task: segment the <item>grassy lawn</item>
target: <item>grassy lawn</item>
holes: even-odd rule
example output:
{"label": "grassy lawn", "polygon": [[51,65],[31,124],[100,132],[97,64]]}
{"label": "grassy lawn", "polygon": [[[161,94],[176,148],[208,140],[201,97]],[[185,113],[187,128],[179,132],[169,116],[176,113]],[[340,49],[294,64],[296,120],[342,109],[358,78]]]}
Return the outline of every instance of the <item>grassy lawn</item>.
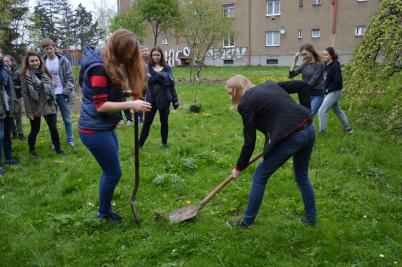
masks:
{"label": "grassy lawn", "polygon": [[[67,157],[59,156],[52,151],[49,133],[43,120],[37,144],[40,161],[31,161],[26,142],[17,141],[13,143],[14,154],[22,163],[15,168],[6,167],[6,175],[0,178],[0,266],[280,266],[402,266],[402,145],[389,137],[355,122],[360,115],[358,109],[348,114],[355,134],[345,135],[338,120],[330,112],[328,134],[318,136],[310,168],[310,175],[316,194],[318,218],[317,227],[309,227],[298,222],[303,213],[301,197],[293,178],[292,163],[287,163],[271,177],[255,228],[251,230],[232,230],[225,225],[226,220],[241,215],[246,207],[251,179],[256,164],[247,169],[240,178],[230,184],[207,205],[192,221],[172,226],[156,214],[166,215],[173,210],[192,204],[196,204],[228,175],[236,161],[243,141],[240,116],[230,109],[230,101],[221,84],[200,85],[198,95],[203,108],[200,114],[188,113],[193,95],[191,86],[179,84],[177,88],[181,104],[179,110],[170,112],[169,149],[163,149],[160,142],[158,116],[151,129],[151,133],[141,153],[141,180],[137,208],[143,220],[140,229],[134,224],[128,202],[133,185],[133,127],[123,126],[118,129],[123,176],[116,190],[113,202],[115,210],[124,217],[124,224],[115,226],[101,223],[96,218],[100,169],[90,153],[79,140],[76,150],[68,148],[64,141],[64,129],[59,118],[59,127]],[[201,74],[206,77],[226,79],[235,73],[243,73],[257,83],[269,78],[285,79],[288,69],[259,67],[240,68],[208,68]],[[187,77],[187,69],[175,69],[176,78]],[[257,153],[262,149],[263,135],[258,135]],[[25,121],[25,135],[29,132],[28,122]]]}

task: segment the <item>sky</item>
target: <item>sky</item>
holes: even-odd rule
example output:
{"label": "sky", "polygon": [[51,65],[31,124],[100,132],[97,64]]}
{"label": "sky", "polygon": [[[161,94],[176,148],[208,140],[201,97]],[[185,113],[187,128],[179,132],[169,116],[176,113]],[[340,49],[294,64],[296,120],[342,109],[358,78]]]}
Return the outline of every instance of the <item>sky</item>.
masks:
{"label": "sky", "polygon": [[[73,8],[74,9],[81,3],[88,11],[92,11],[93,12],[95,8],[94,9],[95,4],[93,3],[98,3],[101,1],[99,0],[69,0],[69,1]],[[116,11],[117,11],[117,0],[104,0],[110,8]],[[35,4],[36,3],[40,1],[41,0],[29,0],[30,6],[34,6]]]}

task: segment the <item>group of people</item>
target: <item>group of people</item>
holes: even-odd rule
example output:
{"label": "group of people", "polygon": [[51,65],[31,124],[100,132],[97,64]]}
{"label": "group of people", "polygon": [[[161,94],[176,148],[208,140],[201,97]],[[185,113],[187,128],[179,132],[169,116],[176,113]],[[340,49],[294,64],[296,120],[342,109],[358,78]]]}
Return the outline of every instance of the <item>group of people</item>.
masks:
{"label": "group of people", "polygon": [[[13,165],[19,164],[12,157],[12,145],[11,138],[25,139],[23,132],[21,117],[23,105],[30,124],[30,131],[28,138],[29,152],[33,158],[38,159],[38,154],[36,148],[36,138],[40,130],[41,117],[43,116],[48,125],[51,137],[52,146],[56,153],[64,155],[64,151],[61,147],[59,135],[57,128],[57,117],[56,112],[58,107],[62,115],[66,132],[66,138],[67,144],[73,147],[75,146],[72,123],[70,115],[70,99],[74,92],[74,80],[70,63],[67,58],[55,51],[55,45],[51,39],[45,39],[42,44],[42,48],[45,53],[43,57],[35,51],[28,51],[22,61],[22,66],[20,70],[15,59],[10,55],[3,55],[3,51],[0,51],[0,147],[0,151],[4,150],[4,164]],[[2,153],[0,153],[0,175],[4,175],[5,170],[3,166]]]}
{"label": "group of people", "polygon": [[[225,87],[231,98],[232,103],[242,117],[244,141],[239,158],[231,173],[231,178],[236,179],[248,165],[255,147],[257,129],[265,135],[263,158],[253,176],[248,206],[242,219],[228,221],[228,225],[234,227],[249,228],[253,225],[263,199],[266,184],[270,176],[292,156],[295,178],[301,192],[305,210],[304,222],[313,226],[317,220],[314,192],[308,176],[308,168],[316,137],[316,132],[313,122],[314,115],[318,112],[319,132],[325,132],[327,127],[327,111],[332,108],[340,120],[344,129],[348,133],[352,132],[345,114],[340,107],[339,102],[343,90],[341,70],[337,55],[332,47],[325,48],[320,56],[310,44],[304,44],[294,58],[294,62],[289,71],[290,79],[302,73],[302,81],[293,80],[277,83],[271,81],[255,86],[243,75],[235,75],[226,82]],[[112,210],[111,204],[114,191],[122,174],[119,158],[119,146],[115,128],[122,119],[122,112],[126,112],[128,121],[132,121],[130,110],[142,114],[143,125],[138,146],[143,147],[148,136],[155,114],[159,111],[161,126],[161,142],[163,147],[168,147],[168,120],[171,104],[174,109],[180,107],[171,68],[166,63],[161,48],[155,47],[149,52],[147,47],[141,47],[133,33],[122,28],[113,33],[105,49],[101,51],[89,46],[85,47],[81,63],[79,83],[82,89],[82,105],[78,128],[79,136],[82,142],[92,154],[102,170],[99,192],[98,218],[109,223],[120,223],[123,218]],[[69,105],[74,85],[70,64],[66,58],[55,52],[54,42],[47,38],[43,43],[43,48],[46,53],[44,57],[31,51],[26,54],[19,75],[15,62],[11,56],[2,56],[0,82],[1,89],[0,100],[0,144],[4,149],[6,164],[16,164],[11,155],[11,135],[14,116],[16,136],[22,140],[21,118],[14,115],[19,113],[14,110],[14,102],[20,109],[23,97],[25,109],[31,128],[28,138],[29,150],[32,156],[37,157],[35,146],[36,137],[39,131],[41,117],[44,117],[48,125],[52,142],[56,153],[63,154],[56,125],[56,106],[61,110],[66,132],[66,140],[69,145],[75,146],[70,114]],[[297,92],[299,99],[299,104],[288,95]],[[296,67],[300,54],[303,58],[303,63]]]}

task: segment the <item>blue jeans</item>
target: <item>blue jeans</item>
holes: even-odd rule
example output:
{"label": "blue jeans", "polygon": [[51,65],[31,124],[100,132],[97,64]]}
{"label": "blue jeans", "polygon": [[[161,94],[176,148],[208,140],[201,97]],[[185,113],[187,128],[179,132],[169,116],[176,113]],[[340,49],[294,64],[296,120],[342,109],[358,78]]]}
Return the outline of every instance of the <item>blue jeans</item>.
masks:
{"label": "blue jeans", "polygon": [[318,111],[319,129],[320,132],[325,131],[327,127],[327,115],[328,111],[332,108],[332,109],[337,116],[341,122],[344,128],[347,128],[349,125],[348,120],[345,113],[344,112],[341,108],[339,102],[339,100],[342,94],[342,90],[338,90],[336,91],[330,92],[330,93],[326,95],[322,104]]}
{"label": "blue jeans", "polygon": [[10,160],[12,159],[12,155],[11,132],[11,127],[12,119],[9,115],[8,111],[7,114],[6,118],[2,119],[0,119],[0,166],[2,166],[2,154],[4,149],[4,152],[5,160]]}
{"label": "blue jeans", "polygon": [[318,111],[324,99],[324,97],[322,96],[311,96],[311,108],[312,116],[316,116],[315,115]]}
{"label": "blue jeans", "polygon": [[264,194],[267,182],[271,175],[291,157],[293,156],[293,163],[295,179],[300,189],[306,214],[306,223],[316,223],[316,210],[314,193],[308,177],[308,168],[311,155],[315,142],[316,135],[314,126],[312,123],[310,126],[289,136],[272,148],[268,155],[258,166],[254,174],[249,199],[248,206],[245,212],[243,222],[246,225],[251,225],[253,224],[259,210]]}
{"label": "blue jeans", "polygon": [[56,97],[56,101],[61,113],[65,128],[66,134],[66,140],[69,144],[69,142],[74,142],[74,139],[72,127],[72,123],[70,115],[70,102],[69,97],[66,96],[62,94],[57,94]]}
{"label": "blue jeans", "polygon": [[122,175],[118,154],[118,140],[115,131],[96,132],[89,134],[80,132],[79,135],[81,140],[94,156],[103,171],[99,187],[99,202],[98,217],[104,217],[112,213],[112,207],[111,203],[114,191]]}

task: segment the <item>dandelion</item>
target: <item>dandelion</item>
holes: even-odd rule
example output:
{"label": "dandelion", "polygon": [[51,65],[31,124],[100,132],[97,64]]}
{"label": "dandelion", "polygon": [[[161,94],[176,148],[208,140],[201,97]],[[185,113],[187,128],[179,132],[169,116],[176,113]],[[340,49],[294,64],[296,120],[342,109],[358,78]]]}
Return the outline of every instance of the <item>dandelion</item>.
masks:
{"label": "dandelion", "polygon": [[363,218],[367,218],[367,215],[364,215]]}
{"label": "dandelion", "polygon": [[112,206],[115,206],[115,202],[114,203],[113,201]]}
{"label": "dandelion", "polygon": [[191,201],[189,200],[186,201],[187,204],[191,204]]}
{"label": "dandelion", "polygon": [[384,258],[386,256],[384,254],[380,254],[379,257]]}
{"label": "dandelion", "polygon": [[93,203],[89,202],[88,201],[88,206],[94,207],[93,206],[95,205]]}

